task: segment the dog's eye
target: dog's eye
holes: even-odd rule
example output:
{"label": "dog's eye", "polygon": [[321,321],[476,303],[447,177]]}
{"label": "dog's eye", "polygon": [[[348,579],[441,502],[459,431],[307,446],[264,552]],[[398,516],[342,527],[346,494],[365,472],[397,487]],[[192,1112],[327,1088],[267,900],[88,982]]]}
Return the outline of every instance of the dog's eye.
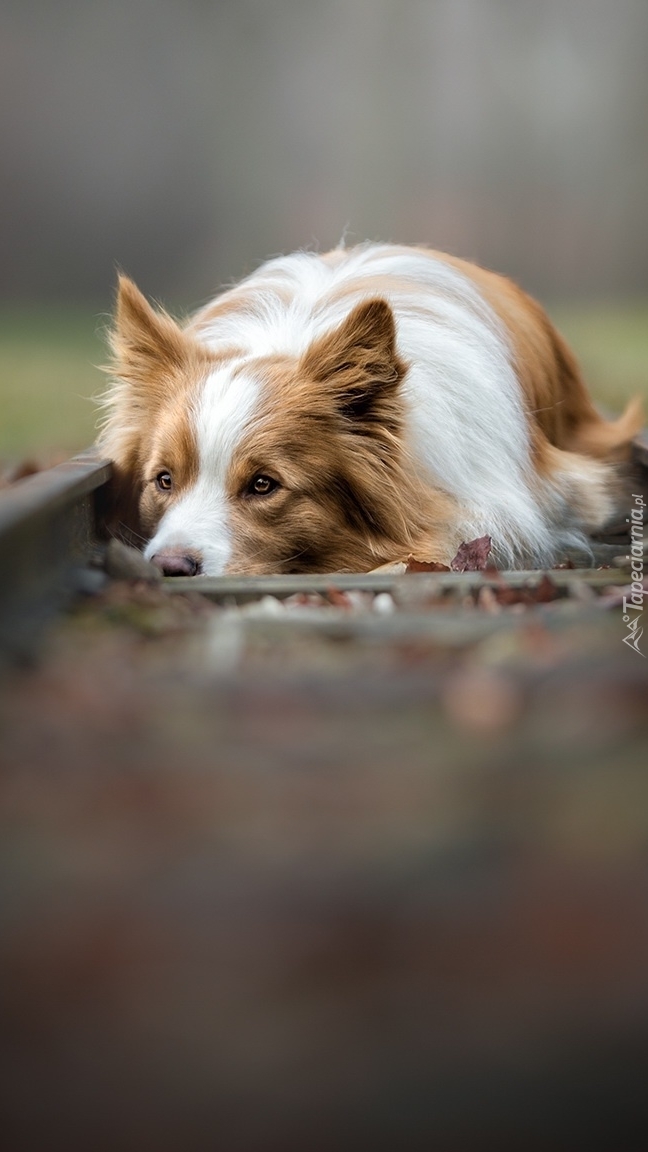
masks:
{"label": "dog's eye", "polygon": [[257,475],[252,479],[248,490],[251,495],[260,496],[268,495],[279,487],[278,482],[270,477],[265,475]]}
{"label": "dog's eye", "polygon": [[173,482],[171,474],[166,471],[161,471],[156,477],[156,484],[159,490],[167,492],[172,489]]}

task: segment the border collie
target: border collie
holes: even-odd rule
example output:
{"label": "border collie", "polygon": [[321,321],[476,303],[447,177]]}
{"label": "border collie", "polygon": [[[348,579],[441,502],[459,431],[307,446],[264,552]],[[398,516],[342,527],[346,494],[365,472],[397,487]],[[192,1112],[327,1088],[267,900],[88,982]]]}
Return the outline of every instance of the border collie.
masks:
{"label": "border collie", "polygon": [[274,259],[180,325],[164,312],[151,307],[130,279],[121,276],[112,339],[113,361],[99,448],[114,460],[117,517],[122,526],[146,541],[145,554],[168,575],[366,571],[410,554],[448,564],[461,542],[491,535],[495,562],[503,567],[552,565],[566,547],[587,547],[587,534],[600,529],[614,514],[619,492],[618,465],[641,422],[641,404],[635,399],[616,423],[603,420],[592,404],[573,356],[539,305],[511,281],[475,265],[423,248],[370,244],[320,255],[308,251]]}

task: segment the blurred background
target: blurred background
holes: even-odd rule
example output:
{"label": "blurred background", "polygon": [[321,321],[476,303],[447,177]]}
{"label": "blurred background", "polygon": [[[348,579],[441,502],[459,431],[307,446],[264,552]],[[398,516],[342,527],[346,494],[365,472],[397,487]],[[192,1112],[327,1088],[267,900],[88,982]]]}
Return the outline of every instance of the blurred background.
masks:
{"label": "blurred background", "polygon": [[648,389],[648,6],[645,0],[369,0],[60,0],[4,0],[0,17],[0,150],[3,176],[0,227],[0,456],[84,446],[95,436],[92,396],[102,384],[95,366],[106,358],[100,334],[110,312],[116,265],[132,274],[147,294],[184,313],[276,252],[370,239],[428,243],[508,273],[541,298],[578,351],[597,397],[616,408],[630,392]]}
{"label": "blurred background", "polygon": [[[430,601],[428,615],[377,616],[309,636],[268,617],[211,609],[201,597],[167,596],[153,586],[116,581],[53,629],[44,652],[0,684],[0,1066],[4,1152],[203,1152],[500,1150],[637,1152],[648,1147],[648,811],[646,662],[624,642],[622,570],[593,574],[610,582],[609,611],[584,582],[566,598],[540,605],[541,584],[504,610],[499,600]],[[183,314],[276,252],[371,239],[427,243],[507,272],[540,298],[580,355],[595,395],[613,409],[648,384],[648,0],[3,0],[0,9],[0,472],[91,443],[117,265],[150,296]],[[22,573],[6,547],[3,573]]]}

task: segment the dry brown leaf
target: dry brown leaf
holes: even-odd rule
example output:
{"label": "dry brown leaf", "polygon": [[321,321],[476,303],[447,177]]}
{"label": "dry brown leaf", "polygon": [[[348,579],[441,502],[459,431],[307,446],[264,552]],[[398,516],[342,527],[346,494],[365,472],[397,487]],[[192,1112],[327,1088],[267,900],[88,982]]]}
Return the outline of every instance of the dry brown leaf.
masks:
{"label": "dry brown leaf", "polygon": [[513,606],[522,608],[544,603],[552,602],[560,597],[561,592],[548,575],[544,572],[538,583],[515,588],[503,583],[497,586],[494,590],[497,600],[500,605],[509,607]]}
{"label": "dry brown leaf", "polygon": [[424,561],[416,558],[411,553],[406,560],[406,573],[434,572],[448,572],[451,570],[449,566],[435,561]]}
{"label": "dry brown leaf", "polygon": [[552,601],[560,597],[560,593],[557,587],[548,575],[544,573],[538,585],[532,590],[535,594],[533,598],[536,603],[544,603]]}
{"label": "dry brown leaf", "polygon": [[451,570],[456,572],[473,571],[484,571],[488,565],[488,560],[492,546],[492,540],[490,536],[486,535],[469,542],[464,542],[460,545],[456,555],[451,562]]}

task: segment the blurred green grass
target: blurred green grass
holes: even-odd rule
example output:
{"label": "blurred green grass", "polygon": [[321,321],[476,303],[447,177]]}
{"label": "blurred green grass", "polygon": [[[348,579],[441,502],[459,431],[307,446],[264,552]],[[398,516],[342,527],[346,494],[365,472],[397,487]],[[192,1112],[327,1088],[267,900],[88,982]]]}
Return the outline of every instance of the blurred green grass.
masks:
{"label": "blurred green grass", "polygon": [[96,366],[106,362],[107,352],[100,332],[107,325],[107,317],[78,308],[20,307],[0,307],[0,458],[8,460],[55,451],[70,453],[90,445],[96,436],[97,409],[93,401],[104,385],[103,375]]}
{"label": "blurred green grass", "polygon": [[[96,366],[106,361],[106,350],[102,335],[108,317],[78,308],[5,308],[0,308],[0,459],[9,460],[56,451],[70,453],[93,443],[98,413],[92,399],[102,390],[103,377]],[[549,313],[577,353],[594,396],[613,411],[621,410],[628,398],[638,392],[645,397],[648,411],[648,300],[591,305],[559,304],[549,307]]]}
{"label": "blurred green grass", "polygon": [[563,304],[548,307],[549,314],[578,356],[586,380],[595,399],[614,412],[620,412],[631,397],[637,394],[643,396],[645,412],[648,420],[648,298],[633,301],[593,304]]}

